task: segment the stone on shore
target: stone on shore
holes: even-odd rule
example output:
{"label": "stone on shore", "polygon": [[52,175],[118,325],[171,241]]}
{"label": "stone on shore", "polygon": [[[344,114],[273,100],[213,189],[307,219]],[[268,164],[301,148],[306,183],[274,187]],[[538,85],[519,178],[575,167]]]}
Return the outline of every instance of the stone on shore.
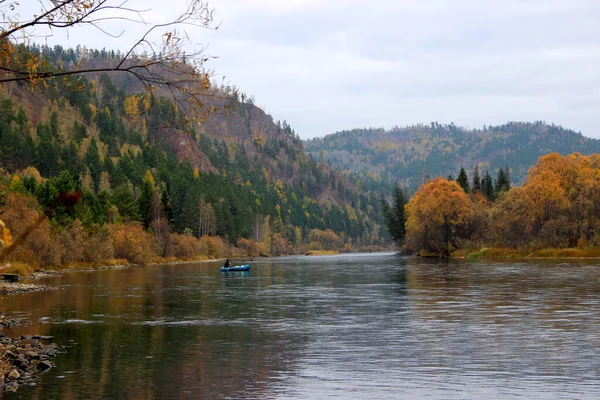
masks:
{"label": "stone on shore", "polygon": [[53,366],[53,365],[50,361],[44,360],[39,363],[38,362],[37,369],[40,371],[46,371],[52,368]]}
{"label": "stone on shore", "polygon": [[17,370],[18,369],[13,369],[7,374],[7,378],[11,380],[15,380],[19,379],[21,375],[19,373]]}
{"label": "stone on shore", "polygon": [[35,374],[46,371],[54,367],[54,364],[47,358],[54,357],[59,350],[58,346],[54,343],[44,344],[33,336],[27,335],[16,338],[12,338],[5,336],[0,337],[0,400],[4,391],[16,391],[19,385],[33,385],[36,378]]}

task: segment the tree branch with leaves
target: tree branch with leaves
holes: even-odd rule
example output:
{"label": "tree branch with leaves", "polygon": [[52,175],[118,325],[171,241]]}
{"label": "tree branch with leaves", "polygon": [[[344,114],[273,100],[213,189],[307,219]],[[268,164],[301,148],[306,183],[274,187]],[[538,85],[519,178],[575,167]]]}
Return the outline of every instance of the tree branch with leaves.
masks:
{"label": "tree branch with leaves", "polygon": [[[202,119],[220,107],[227,108],[227,102],[211,102],[206,99],[219,95],[218,90],[211,88],[212,71],[205,68],[205,63],[213,57],[206,54],[206,46],[196,48],[185,28],[218,29],[213,24],[213,11],[205,0],[190,0],[184,10],[175,18],[165,23],[149,24],[143,18],[147,11],[128,7],[128,0],[39,0],[39,12],[27,14],[16,0],[0,0],[0,84],[19,82],[34,88],[48,85],[57,79],[78,75],[98,73],[124,73],[135,77],[148,93],[170,97],[187,118]],[[69,33],[85,26],[90,26],[111,37],[123,37],[127,28],[140,23],[145,29],[145,33],[133,40],[131,45],[119,59],[100,65],[89,62],[84,53],[75,63],[50,63],[41,56],[27,51],[27,44],[41,40],[45,40],[60,30],[65,30]],[[123,31],[111,33],[105,25],[110,21],[123,21]]]}

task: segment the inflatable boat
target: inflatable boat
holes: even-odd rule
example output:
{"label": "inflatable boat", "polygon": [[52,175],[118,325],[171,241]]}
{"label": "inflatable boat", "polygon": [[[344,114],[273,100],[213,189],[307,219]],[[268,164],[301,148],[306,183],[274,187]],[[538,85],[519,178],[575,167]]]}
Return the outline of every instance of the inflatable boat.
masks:
{"label": "inflatable boat", "polygon": [[226,272],[243,271],[247,271],[250,269],[250,265],[248,264],[244,265],[227,267],[221,267],[221,272]]}

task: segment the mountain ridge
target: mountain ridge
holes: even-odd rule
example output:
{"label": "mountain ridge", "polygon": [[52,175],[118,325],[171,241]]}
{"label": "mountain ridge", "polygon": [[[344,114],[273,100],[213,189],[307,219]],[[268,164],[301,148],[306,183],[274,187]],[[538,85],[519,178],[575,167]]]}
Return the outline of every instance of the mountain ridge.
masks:
{"label": "mountain ridge", "polygon": [[537,121],[533,122],[511,122],[496,126],[486,126],[482,129],[465,129],[452,124],[444,126],[435,122],[428,125],[422,124],[403,127],[395,127],[389,130],[381,128],[367,128],[344,131],[305,141],[305,148],[308,154],[321,159],[349,175],[353,175],[355,181],[361,177],[368,179],[367,174],[372,174],[372,179],[388,185],[398,182],[405,186],[415,188],[429,177],[456,175],[462,166],[471,172],[476,165],[480,171],[488,170],[492,171],[508,166],[514,182],[521,183],[530,167],[534,165],[539,156],[556,151],[564,155],[576,152],[587,154],[600,152],[600,140],[586,137],[580,133],[553,124]]}

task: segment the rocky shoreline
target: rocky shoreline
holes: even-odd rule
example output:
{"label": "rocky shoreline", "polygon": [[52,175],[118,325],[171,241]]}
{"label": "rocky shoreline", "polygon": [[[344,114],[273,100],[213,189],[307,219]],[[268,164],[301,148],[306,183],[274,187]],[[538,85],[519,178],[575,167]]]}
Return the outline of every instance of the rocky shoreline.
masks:
{"label": "rocky shoreline", "polygon": [[16,391],[18,387],[23,385],[30,386],[35,386],[35,381],[38,377],[38,374],[48,370],[56,366],[51,360],[59,351],[58,346],[54,343],[47,343],[53,338],[49,336],[23,336],[15,338],[7,337],[3,332],[3,328],[10,328],[21,325],[26,321],[21,318],[7,318],[0,315],[0,399],[2,398],[5,391]]}
{"label": "rocky shoreline", "polygon": [[18,338],[11,338],[4,336],[0,336],[0,369],[2,373],[2,379],[0,379],[0,387],[4,385],[4,391],[16,391],[20,385],[35,386],[35,381],[37,378],[37,373],[46,371],[56,366],[50,359],[56,356],[59,347],[53,343],[45,344],[41,341],[48,341],[52,337],[36,336],[22,336]]}
{"label": "rocky shoreline", "polygon": [[40,291],[53,290],[53,288],[46,286],[42,285],[25,283],[11,282],[0,281],[0,295],[18,294],[35,292]]}

